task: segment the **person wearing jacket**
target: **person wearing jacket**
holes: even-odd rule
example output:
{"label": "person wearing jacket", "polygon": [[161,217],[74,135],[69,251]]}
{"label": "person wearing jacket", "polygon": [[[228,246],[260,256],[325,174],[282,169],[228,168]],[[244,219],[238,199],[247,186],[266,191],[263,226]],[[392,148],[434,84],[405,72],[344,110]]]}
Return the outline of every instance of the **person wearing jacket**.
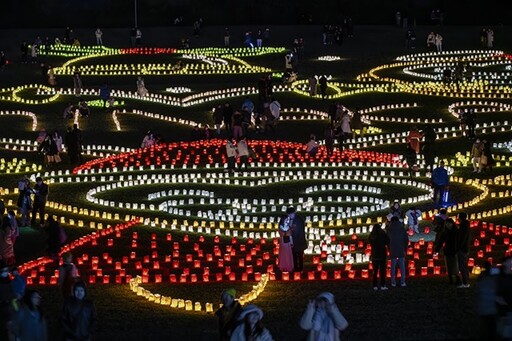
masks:
{"label": "person wearing jacket", "polygon": [[390,240],[386,232],[381,229],[381,224],[375,224],[369,236],[369,242],[371,246],[371,257],[373,268],[373,289],[378,291],[379,287],[377,285],[377,275],[379,274],[381,283],[380,288],[382,290],[386,290],[388,289],[385,283],[386,277],[386,267],[387,249],[389,245]]}
{"label": "person wearing jacket", "polygon": [[434,189],[433,196],[433,200],[437,205],[441,205],[443,201],[443,195],[446,189],[449,185],[449,178],[448,173],[444,166],[445,166],[444,161],[441,161],[438,167],[435,168],[432,173],[432,179],[431,177],[432,186]]}
{"label": "person wearing jacket", "polygon": [[323,340],[330,341],[335,341],[340,340],[340,333],[348,327],[348,322],[339,310],[336,304],[334,295],[329,292],[323,292],[314,299],[309,301],[307,308],[300,321],[301,328],[309,332],[307,339],[309,341]]}
{"label": "person wearing jacket", "polygon": [[462,280],[462,284],[458,288],[469,288],[469,282],[468,284],[469,275],[468,262],[469,256],[470,234],[470,223],[467,219],[467,213],[463,212],[458,214],[459,225],[456,225],[457,230],[456,239],[456,254],[458,265]]}
{"label": "person wearing jacket", "polygon": [[293,250],[294,270],[295,272],[299,272],[303,271],[304,252],[307,248],[307,243],[305,235],[305,226],[304,221],[302,217],[296,214],[296,211],[294,207],[289,207],[286,212],[290,220],[290,228],[292,233],[291,236],[293,241],[292,252]]}
{"label": "person wearing jacket", "polygon": [[434,251],[436,254],[439,253],[440,249],[443,248],[445,258],[446,266],[450,284],[453,284],[453,277],[455,276],[456,281],[456,285],[460,285],[460,278],[458,274],[458,267],[456,254],[457,254],[456,244],[457,236],[457,228],[455,227],[455,223],[453,219],[447,218],[444,225],[444,230],[441,235],[434,247]]}
{"label": "person wearing jacket", "polygon": [[69,298],[65,303],[60,320],[60,323],[66,340],[87,341],[91,340],[96,328],[97,320],[96,309],[92,301],[86,298],[86,287],[84,281],[78,281],[74,284],[73,291],[73,297]]}
{"label": "person wearing jacket", "polygon": [[262,325],[261,321],[263,317],[263,311],[254,304],[249,304],[243,308],[238,319],[239,323],[238,327],[234,330],[230,340],[233,341],[272,341],[273,339],[268,329],[267,329]]}
{"label": "person wearing jacket", "polygon": [[394,288],[396,285],[396,271],[397,261],[400,269],[400,283],[402,287],[406,287],[405,276],[406,278],[405,267],[405,257],[406,251],[408,244],[408,237],[405,229],[402,222],[400,222],[398,216],[392,216],[390,224],[387,229],[387,233],[391,242],[389,246],[390,250],[391,264],[391,284]]}
{"label": "person wearing jacket", "polygon": [[41,296],[39,292],[35,290],[27,290],[23,300],[23,303],[20,308],[15,314],[10,326],[12,333],[16,336],[16,340],[29,341],[47,341],[47,327],[46,320],[40,306]]}
{"label": "person wearing jacket", "polygon": [[232,334],[237,325],[238,318],[241,312],[242,308],[239,302],[235,300],[236,294],[236,290],[232,288],[222,291],[221,297],[222,307],[215,312],[215,314],[219,320],[219,339],[222,341],[229,341]]}
{"label": "person wearing jacket", "polygon": [[232,137],[229,137],[226,142],[227,167],[228,166],[226,171],[232,174],[235,170],[237,151],[237,147],[236,149],[237,144],[234,141]]}

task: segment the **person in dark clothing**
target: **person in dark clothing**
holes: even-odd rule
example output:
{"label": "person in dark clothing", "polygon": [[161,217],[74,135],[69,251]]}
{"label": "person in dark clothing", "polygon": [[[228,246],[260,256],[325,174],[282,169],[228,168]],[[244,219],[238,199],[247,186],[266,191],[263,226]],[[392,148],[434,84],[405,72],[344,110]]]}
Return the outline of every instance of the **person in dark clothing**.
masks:
{"label": "person in dark clothing", "polygon": [[223,291],[221,295],[222,307],[215,312],[215,314],[219,320],[219,341],[230,341],[232,333],[238,324],[238,318],[241,312],[242,308],[239,302],[236,299],[235,301],[236,293],[235,289],[230,288]]}
{"label": "person in dark clothing", "polygon": [[82,143],[83,145],[82,136],[82,131],[79,129],[77,124],[75,124],[74,123],[72,132],[74,136],[73,140],[76,141],[76,156],[79,163],[83,163],[82,154]]}
{"label": "person in dark clothing", "polygon": [[77,145],[76,136],[72,131],[72,127],[69,127],[65,136],[65,144],[67,148],[67,152],[70,159],[71,166],[72,165],[76,165],[78,161],[77,153],[78,153],[77,149]]}
{"label": "person in dark clothing", "polygon": [[58,221],[55,220],[51,214],[48,219],[48,227],[47,231],[48,235],[48,245],[47,250],[50,257],[54,259],[58,260],[58,254],[63,242],[61,236],[62,235],[61,231],[61,227]]}
{"label": "person in dark clothing", "polygon": [[432,187],[434,188],[434,193],[433,200],[437,205],[441,205],[443,203],[443,199],[444,193],[449,185],[449,177],[447,171],[444,167],[445,164],[444,161],[441,161],[438,167],[433,170],[431,179],[432,183]]}
{"label": "person in dark clothing", "polygon": [[491,172],[495,163],[495,161],[492,155],[491,147],[491,143],[486,139],[482,139],[482,154],[480,157],[480,168],[482,172]]}
{"label": "person in dark clothing", "polygon": [[434,217],[433,224],[433,229],[436,234],[435,237],[434,246],[438,243],[441,236],[444,231],[444,225],[447,218],[447,213],[446,209],[442,208],[443,209],[440,209],[438,214]]}
{"label": "person in dark clothing", "polygon": [[405,259],[406,251],[408,244],[409,240],[405,229],[403,224],[397,216],[393,216],[389,225],[387,229],[387,233],[389,237],[390,241],[389,246],[391,261],[391,283],[392,287],[396,287],[396,267],[398,263],[400,270],[400,284],[402,287],[406,287],[406,283],[405,280],[406,276],[405,269]]}
{"label": "person in dark clothing", "polygon": [[408,144],[407,143],[406,149],[404,155],[408,168],[410,179],[412,179],[415,171],[418,169],[415,169],[415,168],[417,164],[417,156],[415,150],[411,148],[412,147]]}
{"label": "person in dark clothing", "polygon": [[323,100],[324,98],[325,100],[327,88],[327,79],[324,74],[319,78],[319,82],[320,92]]}
{"label": "person in dark clothing", "polygon": [[213,118],[217,135],[220,135],[221,133],[221,127],[223,120],[223,109],[222,104],[218,104],[216,108],[214,109],[213,114]]}
{"label": "person in dark clothing", "polygon": [[48,185],[44,183],[42,177],[36,177],[36,185],[34,186],[34,190],[35,194],[34,199],[32,211],[31,225],[34,226],[36,219],[36,214],[39,213],[40,227],[44,226],[45,222],[45,209],[46,203],[48,196],[49,190]]}
{"label": "person in dark clothing", "polygon": [[338,106],[339,105],[335,102],[333,102],[329,105],[328,112],[331,122],[331,124],[334,126],[336,122],[336,118]]}
{"label": "person in dark clothing", "polygon": [[227,101],[223,109],[223,112],[224,124],[226,128],[226,130],[230,135],[232,132],[232,125],[233,109]]}
{"label": "person in dark clothing", "polygon": [[369,242],[371,246],[371,256],[373,268],[373,289],[378,291],[379,287],[377,285],[377,276],[379,273],[380,279],[380,290],[388,290],[385,283],[386,277],[386,269],[387,247],[389,246],[390,240],[388,236],[385,232],[381,227],[381,224],[375,224],[369,236]]}
{"label": "person in dark clothing", "polygon": [[433,127],[429,124],[427,124],[421,133],[424,137],[424,141],[422,145],[422,152],[424,157],[425,165],[425,171],[431,173],[433,172],[433,168],[435,161],[436,151],[435,144],[437,137],[437,135]]}
{"label": "person in dark clothing", "polygon": [[496,301],[498,276],[499,270],[493,267],[490,262],[486,261],[484,269],[479,276],[476,284],[477,312],[480,318],[479,329],[479,336],[478,340],[487,341],[493,341],[497,340],[496,330],[497,306]]}
{"label": "person in dark clothing", "polygon": [[8,340],[8,334],[7,325],[11,318],[11,303],[15,298],[15,294],[12,288],[11,281],[9,274],[9,269],[4,260],[0,260],[0,340]]}
{"label": "person in dark clothing", "polygon": [[444,225],[444,230],[434,247],[435,254],[438,254],[442,247],[443,249],[445,260],[449,281],[450,285],[454,283],[453,279],[455,278],[455,283],[458,287],[461,283],[461,280],[458,274],[459,272],[457,261],[457,251],[456,247],[457,239],[457,230],[455,222],[451,218],[447,218]]}
{"label": "person in dark clothing", "polygon": [[198,125],[195,125],[191,133],[191,137],[192,141],[198,141],[202,139],[202,132],[200,130]]}
{"label": "person in dark clothing", "polygon": [[104,109],[106,108],[106,104],[110,97],[110,89],[106,83],[100,88],[99,96],[100,94],[100,99],[102,100]]}
{"label": "person in dark clothing", "polygon": [[293,248],[292,248],[294,264],[294,269],[296,272],[300,272],[303,270],[303,266],[304,252],[307,248],[307,243],[305,235],[305,226],[303,218],[296,214],[296,211],[294,207],[289,207],[286,212],[291,221],[290,226],[292,232]]}
{"label": "person in dark clothing", "polygon": [[[512,318],[512,257],[508,256],[502,261],[502,265],[501,272],[498,278],[497,289],[497,295],[496,300],[498,304],[498,315],[501,320],[507,319],[509,323],[503,323],[503,325],[498,324],[498,332],[500,337],[502,337],[502,340],[510,340],[512,332],[510,329],[511,328],[510,321]],[[506,331],[504,327],[508,327]]]}
{"label": "person in dark clothing", "polygon": [[469,288],[469,282],[468,284],[469,275],[468,262],[469,256],[470,234],[470,223],[467,219],[467,215],[464,211],[458,214],[459,225],[456,225],[457,229],[456,248],[456,253],[458,265],[462,280],[462,284],[458,288]]}
{"label": "person in dark clothing", "polygon": [[28,44],[25,40],[21,45],[20,49],[21,53],[21,59],[22,63],[27,63],[28,61],[28,51],[29,49]]}
{"label": "person in dark clothing", "polygon": [[61,326],[63,330],[64,336],[67,340],[91,340],[96,329],[97,321],[96,309],[92,301],[86,298],[86,287],[84,281],[78,281],[74,284],[73,291],[73,297],[70,298],[65,302],[60,321]]}

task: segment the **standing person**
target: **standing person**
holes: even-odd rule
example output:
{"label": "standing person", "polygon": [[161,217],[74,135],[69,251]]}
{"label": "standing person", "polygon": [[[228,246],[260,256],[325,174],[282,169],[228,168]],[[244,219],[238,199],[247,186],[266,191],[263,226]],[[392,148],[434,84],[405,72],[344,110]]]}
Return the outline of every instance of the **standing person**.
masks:
{"label": "standing person", "polygon": [[61,326],[63,330],[66,340],[91,340],[96,330],[97,320],[96,309],[92,301],[87,298],[86,286],[83,281],[78,281],[74,284],[73,291],[73,297],[66,300],[60,320]]}
{"label": "standing person", "polygon": [[137,84],[137,92],[138,96],[143,97],[147,95],[148,95],[148,91],[145,86],[144,79],[140,76],[138,76],[136,84]]}
{"label": "standing person", "polygon": [[330,123],[326,129],[325,129],[324,133],[325,145],[328,157],[329,155],[330,157],[333,153],[334,149],[334,132]]}
{"label": "standing person", "polygon": [[512,257],[508,255],[502,262],[502,267],[500,275],[498,278],[496,303],[498,301],[498,311],[499,315],[497,331],[502,340],[510,340],[512,337],[512,269]]}
{"label": "standing person", "polygon": [[425,165],[425,172],[433,173],[433,166],[435,162],[436,150],[435,144],[437,136],[436,132],[430,124],[427,124],[421,133],[424,138],[424,142],[422,146],[422,152],[424,157]]}
{"label": "standing person", "polygon": [[101,46],[102,44],[103,46],[102,37],[103,33],[100,28],[97,28],[95,32],[96,42],[96,44]]}
{"label": "standing person", "polygon": [[472,161],[473,169],[473,173],[480,172],[480,161],[483,150],[483,146],[480,140],[480,139],[477,138],[473,144],[471,150]]}
{"label": "standing person", "polygon": [[348,322],[339,310],[335,302],[335,298],[333,294],[329,292],[320,293],[315,299],[310,299],[307,308],[300,321],[301,328],[309,332],[307,339],[307,341],[313,341],[322,340],[329,341],[340,340],[340,335],[348,326]]}
{"label": "standing person", "polygon": [[[391,217],[397,217],[400,221],[403,217],[403,211],[399,202],[398,201],[394,201],[393,205],[390,208],[390,213]],[[389,220],[391,220],[390,218]]]}
{"label": "standing person", "polygon": [[55,161],[56,163],[60,163],[62,159],[61,160],[60,154],[63,150],[63,139],[61,135],[58,130],[55,130],[52,135],[52,137],[55,143],[57,149],[57,153],[55,156]]}
{"label": "standing person", "polygon": [[260,48],[262,47],[263,35],[262,31],[260,30],[258,30],[256,36],[256,45],[259,49]]}
{"label": "standing person", "polygon": [[428,51],[434,51],[436,50],[435,41],[435,34],[434,32],[430,32],[430,33],[427,37],[427,42],[426,40],[427,46]]}
{"label": "standing person", "polygon": [[9,335],[8,330],[8,325],[11,320],[12,316],[12,302],[16,297],[14,292],[12,288],[11,280],[9,274],[9,269],[7,265],[4,260],[0,259],[0,340],[8,340]]}
{"label": "standing person", "polygon": [[353,132],[353,137],[355,138],[358,132],[359,136],[363,137],[365,133],[365,127],[363,127],[363,124],[360,111],[357,107],[353,114],[351,121],[351,128]]}
{"label": "standing person", "polygon": [[45,317],[40,306],[41,298],[40,292],[36,290],[27,290],[27,291],[23,299],[23,303],[20,308],[14,316],[11,325],[11,329],[17,340],[26,341],[47,341],[47,326]]}
{"label": "standing person", "polygon": [[228,172],[231,174],[233,174],[235,170],[237,151],[236,146],[232,137],[231,136],[227,139],[226,144],[226,151],[228,167],[227,166],[226,172]]}
{"label": "standing person", "polygon": [[438,32],[435,37],[435,44],[437,52],[441,52],[443,51],[442,47],[443,43],[443,38]]}
{"label": "standing person", "polygon": [[78,153],[77,148],[77,144],[76,137],[73,133],[71,127],[68,127],[65,137],[65,144],[67,149],[67,153],[70,159],[71,166],[77,164],[78,160],[77,153]]}
{"label": "standing person", "polygon": [[48,221],[49,222],[47,231],[48,237],[47,246],[47,250],[50,257],[51,258],[57,261],[59,260],[59,256],[58,256],[62,246],[66,241],[67,237],[65,232],[56,219],[50,214]]}
{"label": "standing person", "polygon": [[318,84],[319,82],[320,89],[320,91],[323,101],[326,97],[326,93],[328,84],[327,79],[325,75],[322,75],[319,79]]}
{"label": "standing person", "polygon": [[492,155],[491,148],[491,143],[486,139],[482,139],[482,153],[480,159],[480,170],[481,172],[486,171],[491,172],[495,163],[495,161]]}
{"label": "standing person", "polygon": [[224,124],[226,128],[227,133],[230,135],[232,134],[232,127],[233,113],[234,115],[233,109],[230,104],[231,103],[226,102],[224,106],[223,113]]}
{"label": "standing person", "polygon": [[391,283],[392,287],[396,287],[396,271],[397,261],[400,269],[400,284],[402,287],[406,287],[406,283],[405,280],[406,276],[405,269],[405,257],[406,251],[408,244],[408,237],[403,225],[396,216],[393,216],[387,231],[390,241],[391,272]]}
{"label": "standing person", "polygon": [[243,130],[242,126],[243,122],[243,118],[242,114],[238,111],[235,111],[232,117],[232,132],[233,138],[237,139],[241,138],[243,134]]}
{"label": "standing person", "polygon": [[443,202],[444,193],[447,189],[449,185],[449,178],[447,170],[445,169],[445,165],[444,161],[440,161],[439,166],[433,170],[431,179],[432,187],[434,188],[433,195],[433,199],[434,203],[440,206]]}
{"label": "standing person", "polygon": [[248,168],[249,148],[247,144],[247,141],[245,136],[241,136],[243,137],[238,141],[237,146],[237,151],[240,158],[240,163],[238,168],[238,172],[242,172],[242,166],[246,172]]}
{"label": "standing person", "polygon": [[449,280],[449,284],[454,284],[454,276],[455,278],[455,283],[458,287],[461,283],[461,280],[458,274],[459,272],[457,261],[457,252],[456,248],[457,232],[457,228],[454,226],[456,225],[453,219],[447,218],[444,224],[444,230],[441,235],[441,236],[433,248],[436,256],[439,252],[442,247],[443,249],[448,276]]}
{"label": "standing person", "polygon": [[380,290],[386,290],[388,289],[385,282],[386,280],[386,263],[387,253],[390,241],[389,237],[386,233],[381,227],[381,224],[375,224],[369,236],[369,242],[371,246],[371,257],[373,268],[373,290],[379,290],[377,278],[378,273],[380,277]]}
{"label": "standing person", "polygon": [[313,75],[309,77],[309,93],[311,97],[313,97],[317,95],[317,88],[318,82],[316,76]]}
{"label": "standing person", "polygon": [[470,139],[474,139],[476,137],[475,132],[477,118],[476,117],[476,113],[474,108],[471,108],[465,115],[465,121],[468,131],[468,136]]}
{"label": "standing person", "polygon": [[230,33],[228,28],[225,28],[224,33],[224,45],[225,47],[229,47],[230,45]]}
{"label": "standing person", "polygon": [[408,168],[409,174],[410,179],[413,179],[414,173],[418,170],[417,163],[417,155],[415,151],[411,146],[410,144],[407,144],[406,149],[404,155]]}
{"label": "standing person", "polygon": [[221,308],[216,311],[215,314],[219,320],[219,341],[229,341],[233,332],[237,325],[239,316],[242,310],[242,306],[240,305],[239,301],[235,299],[236,295],[236,290],[232,288],[223,291],[221,295],[221,300],[222,304]]}
{"label": "standing person", "polygon": [[73,297],[73,293],[74,285],[78,276],[78,271],[76,267],[72,262],[73,257],[71,253],[67,252],[62,255],[63,264],[59,268],[59,283],[58,283],[62,293],[64,299],[67,299]]}
{"label": "standing person", "polygon": [[79,129],[77,124],[75,124],[74,123],[72,132],[74,136],[74,141],[76,141],[76,156],[79,163],[83,163],[82,152],[82,147],[83,143],[82,136],[82,131]]}
{"label": "standing person", "polygon": [[[0,227],[0,260],[3,260],[7,266],[13,266],[16,262],[14,251],[14,245],[12,239],[12,233],[10,225],[5,221]],[[3,215],[1,218],[3,219]]]}
{"label": "standing person", "polygon": [[486,33],[487,35],[487,48],[493,48],[494,40],[494,31],[490,28],[489,28]]}
{"label": "standing person", "polygon": [[13,246],[14,247],[16,239],[19,237],[19,228],[15,212],[9,209],[7,218],[10,226],[11,238]]}
{"label": "standing person", "polygon": [[220,135],[221,133],[221,128],[223,120],[223,109],[221,104],[218,104],[216,108],[213,111],[213,117],[217,135]]}
{"label": "standing person", "polygon": [[407,223],[409,232],[412,234],[412,232],[419,234],[419,220],[421,219],[422,213],[421,211],[414,206],[407,210],[405,214],[407,218]]}
{"label": "standing person", "polygon": [[141,46],[141,42],[142,34],[141,30],[138,28],[136,28],[135,42],[136,46]]}
{"label": "standing person", "polygon": [[344,138],[349,138],[353,137],[353,135],[351,127],[351,119],[349,115],[347,110],[345,110],[342,115],[341,118],[341,127],[342,133],[344,136]]}
{"label": "standing person", "polygon": [[25,41],[23,41],[20,48],[21,54],[21,59],[22,63],[27,63],[28,59],[28,53],[29,47],[27,42]]}
{"label": "standing person", "polygon": [[54,70],[52,66],[50,65],[48,65],[48,69],[47,73],[48,79],[48,84],[51,86],[55,86],[56,84],[56,79]]}
{"label": "standing person", "polygon": [[412,126],[406,140],[407,140],[407,143],[415,152],[417,155],[420,151],[420,142],[423,136],[418,130],[416,126]]}
{"label": "standing person", "polygon": [[480,40],[482,47],[483,48],[487,47],[487,29],[485,28],[483,28],[480,35]]}
{"label": "standing person", "polygon": [[294,268],[293,253],[293,241],[291,228],[290,224],[291,220],[287,215],[283,215],[279,223],[279,269],[283,272],[293,272]]}
{"label": "standing person", "polygon": [[105,109],[107,101],[109,100],[110,96],[110,89],[107,84],[108,83],[104,83],[102,87],[100,88],[99,92],[99,96],[103,103],[103,108]]}
{"label": "standing person", "polygon": [[19,194],[17,202],[17,205],[19,209],[21,214],[21,218],[20,225],[22,227],[30,226],[30,214],[32,207],[32,202],[31,195],[33,192],[30,187],[30,183],[27,177],[23,180],[22,178],[23,184],[19,185]]}
{"label": "standing person", "polygon": [[307,243],[305,235],[305,226],[302,217],[296,214],[296,211],[294,207],[288,207],[286,213],[290,221],[290,226],[292,233],[293,246],[292,249],[293,253],[294,271],[298,272],[302,272],[303,270],[304,252],[307,248]]}
{"label": "standing person", "polygon": [[276,125],[280,117],[281,104],[274,98],[272,98],[272,101],[269,106],[270,112],[272,116],[272,121],[274,126]]}
{"label": "standing person", "polygon": [[253,304],[247,304],[242,310],[239,317],[239,324],[233,332],[230,341],[272,341],[273,339],[268,329],[265,328],[261,322],[263,315],[262,310]]}
{"label": "standing person", "polygon": [[439,241],[444,231],[445,222],[448,217],[447,218],[447,213],[446,209],[442,208],[443,209],[440,209],[438,214],[434,217],[433,224],[433,229],[436,234],[435,237],[434,245],[435,245],[440,242]]}
{"label": "standing person", "polygon": [[471,286],[468,282],[469,277],[468,262],[469,256],[470,234],[470,223],[467,218],[467,214],[464,212],[458,213],[458,218],[459,224],[456,225],[457,230],[456,233],[456,256],[461,277],[462,282],[458,288],[468,288]]}
{"label": "standing person", "polygon": [[46,184],[41,177],[36,177],[36,184],[34,187],[34,193],[35,191],[32,213],[31,225],[34,226],[36,221],[36,214],[39,213],[39,217],[40,227],[44,226],[45,222],[45,210],[46,202],[48,198],[49,189],[47,184]]}
{"label": "standing person", "polygon": [[496,302],[498,277],[495,272],[499,272],[499,270],[495,268],[487,261],[485,264],[484,268],[477,280],[476,286],[477,298],[477,311],[480,319],[479,324],[479,336],[478,340],[493,341],[497,340],[496,330],[497,332],[496,320],[498,311]]}
{"label": "standing person", "polygon": [[82,93],[83,85],[79,72],[75,72],[73,78],[74,89],[74,93],[76,97],[80,97]]}

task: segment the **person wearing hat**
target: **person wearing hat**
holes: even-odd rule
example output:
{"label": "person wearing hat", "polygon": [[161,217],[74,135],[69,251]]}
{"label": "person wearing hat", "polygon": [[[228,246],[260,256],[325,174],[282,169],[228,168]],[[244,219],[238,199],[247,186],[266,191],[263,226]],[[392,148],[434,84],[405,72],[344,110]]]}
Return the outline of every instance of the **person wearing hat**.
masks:
{"label": "person wearing hat", "polygon": [[229,341],[232,333],[238,323],[238,318],[242,309],[240,303],[235,299],[236,295],[236,290],[232,288],[228,288],[222,292],[221,297],[222,307],[215,312],[215,314],[219,320],[219,339],[222,341]]}
{"label": "person wearing hat", "polygon": [[300,324],[301,328],[309,332],[307,339],[309,341],[323,340],[330,341],[340,340],[340,332],[344,330],[348,327],[348,323],[337,307],[334,295],[329,292],[324,292],[317,296],[316,298],[309,301],[307,308],[301,319]]}
{"label": "person wearing hat", "polygon": [[290,221],[290,228],[292,232],[293,248],[292,246],[294,266],[294,271],[299,272],[303,270],[303,266],[304,252],[307,248],[307,243],[305,233],[304,220],[300,216],[296,214],[296,211],[294,207],[289,207],[286,212]]}
{"label": "person wearing hat", "polygon": [[73,291],[73,297],[66,300],[60,320],[60,323],[66,340],[72,340],[89,341],[91,340],[96,328],[97,320],[96,310],[93,302],[86,297],[86,284],[80,280],[74,284]]}
{"label": "person wearing hat", "polygon": [[238,319],[240,324],[238,326],[234,331],[231,337],[230,341],[272,341],[273,339],[269,331],[262,325],[261,321],[263,317],[263,311],[254,304],[249,304],[243,308]]}

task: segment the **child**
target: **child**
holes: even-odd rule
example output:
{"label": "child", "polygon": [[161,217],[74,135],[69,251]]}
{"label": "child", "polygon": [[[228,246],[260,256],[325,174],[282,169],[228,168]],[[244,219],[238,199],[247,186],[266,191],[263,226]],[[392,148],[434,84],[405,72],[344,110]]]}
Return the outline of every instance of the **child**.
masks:
{"label": "child", "polygon": [[78,276],[78,272],[76,266],[72,262],[73,257],[71,253],[67,252],[62,255],[63,264],[59,268],[59,286],[63,295],[65,299],[73,297],[73,288],[75,281]]}

